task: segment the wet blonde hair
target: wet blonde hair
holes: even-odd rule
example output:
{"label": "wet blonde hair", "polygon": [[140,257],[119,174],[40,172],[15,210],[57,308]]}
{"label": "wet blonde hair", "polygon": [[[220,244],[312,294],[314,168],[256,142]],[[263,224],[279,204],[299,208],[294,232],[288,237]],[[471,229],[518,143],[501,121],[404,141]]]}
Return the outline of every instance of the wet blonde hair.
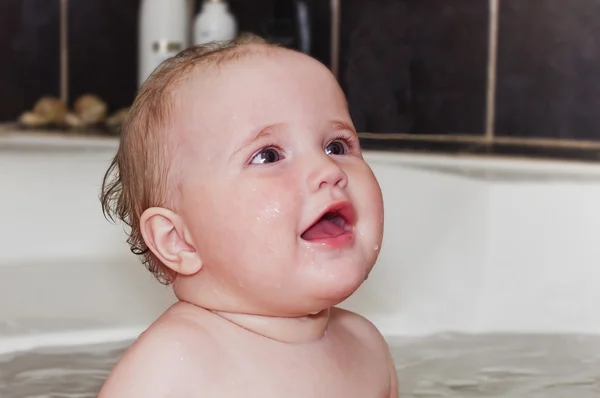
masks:
{"label": "wet blonde hair", "polygon": [[243,34],[233,41],[223,42],[215,42],[189,48],[162,63],[142,85],[133,103],[128,117],[122,129],[119,148],[104,177],[100,197],[105,217],[114,222],[118,219],[125,223],[129,229],[127,242],[132,252],[139,256],[149,271],[163,284],[170,284],[175,276],[148,248],[143,239],[139,224],[142,213],[150,207],[169,207],[168,196],[170,161],[170,148],[166,139],[166,131],[172,122],[173,89],[181,79],[186,77],[198,65],[217,66],[244,56],[249,45],[276,46],[255,35]]}

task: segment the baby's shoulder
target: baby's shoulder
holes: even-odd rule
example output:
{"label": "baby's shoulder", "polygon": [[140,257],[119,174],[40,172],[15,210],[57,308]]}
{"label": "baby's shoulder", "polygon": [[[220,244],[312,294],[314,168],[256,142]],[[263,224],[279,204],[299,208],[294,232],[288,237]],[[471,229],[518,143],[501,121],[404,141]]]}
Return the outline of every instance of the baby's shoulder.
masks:
{"label": "baby's shoulder", "polygon": [[109,376],[102,389],[99,398],[108,397],[113,398],[139,396],[150,397],[175,396],[188,396],[186,389],[192,388],[192,381],[199,382],[197,370],[206,367],[210,361],[214,359],[212,352],[215,347],[210,343],[214,341],[207,330],[200,321],[184,311],[168,311],[145,330],[124,354]]}
{"label": "baby's shoulder", "polygon": [[395,365],[387,341],[374,324],[364,317],[358,314],[342,309],[336,308],[332,310],[331,317],[332,323],[339,333],[353,336],[354,341],[352,345],[354,352],[360,352],[363,362],[372,371],[375,369],[380,369],[383,375],[389,375],[389,397],[398,397],[398,383]]}
{"label": "baby's shoulder", "polygon": [[131,348],[132,354],[138,352],[141,354],[148,349],[155,354],[159,349],[169,359],[171,358],[181,360],[180,352],[188,352],[203,349],[205,345],[211,346],[213,342],[211,326],[213,322],[212,316],[208,315],[208,311],[186,304],[179,303],[175,305],[168,310],[160,317],[145,331],[140,336],[136,342]]}
{"label": "baby's shoulder", "polygon": [[350,328],[360,333],[373,334],[381,335],[375,325],[362,315],[355,313],[351,311],[336,307],[331,309],[331,322],[340,327]]}
{"label": "baby's shoulder", "polygon": [[356,313],[340,308],[334,307],[331,311],[331,322],[335,327],[352,334],[359,340],[367,344],[370,343],[374,343],[383,348],[387,348],[387,344],[382,335],[375,325],[366,318]]}

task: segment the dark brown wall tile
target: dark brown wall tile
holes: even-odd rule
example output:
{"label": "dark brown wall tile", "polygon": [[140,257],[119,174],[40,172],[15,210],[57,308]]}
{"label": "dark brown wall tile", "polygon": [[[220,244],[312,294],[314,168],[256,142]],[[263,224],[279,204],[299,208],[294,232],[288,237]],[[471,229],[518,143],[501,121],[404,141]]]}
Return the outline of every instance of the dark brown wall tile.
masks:
{"label": "dark brown wall tile", "polygon": [[499,42],[496,107],[496,134],[506,136],[600,140],[600,52],[600,3],[595,0],[566,1],[562,0],[502,0],[499,19]]}
{"label": "dark brown wall tile", "polygon": [[130,105],[137,89],[137,48],[139,0],[85,0],[85,1],[69,1],[69,66],[70,70],[69,85],[69,94],[71,104],[80,95],[88,93],[96,94],[108,103],[112,110]]}
{"label": "dark brown wall tile", "polygon": [[59,0],[3,0],[0,4],[0,51],[3,55],[0,64],[0,121],[9,121],[14,120],[24,111],[33,107],[35,100],[44,95],[59,96],[59,17]]}
{"label": "dark brown wall tile", "polygon": [[[251,32],[264,37],[277,30],[273,25],[272,21],[291,14],[299,2],[295,0],[229,0],[230,9],[236,17],[240,31]],[[306,4],[308,10],[311,28],[311,55],[327,65],[331,65],[330,58],[330,23],[331,19],[330,2],[327,0],[303,0],[301,2]]]}
{"label": "dark brown wall tile", "polygon": [[343,0],[342,4],[341,63],[340,80],[348,96],[352,115],[358,129],[365,132],[384,133],[445,134],[484,134],[488,46],[488,2],[484,0],[462,0],[450,1],[428,0]]}

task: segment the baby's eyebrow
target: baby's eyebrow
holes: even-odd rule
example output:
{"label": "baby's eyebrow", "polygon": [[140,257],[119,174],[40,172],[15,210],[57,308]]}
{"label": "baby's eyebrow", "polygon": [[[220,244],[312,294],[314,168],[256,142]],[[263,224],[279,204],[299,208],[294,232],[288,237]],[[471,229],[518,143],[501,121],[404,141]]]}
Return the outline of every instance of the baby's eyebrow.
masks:
{"label": "baby's eyebrow", "polygon": [[251,135],[249,139],[246,140],[239,146],[233,151],[233,157],[239,152],[250,145],[257,140],[269,136],[273,134],[273,130],[278,124],[273,124],[260,128],[257,133]]}
{"label": "baby's eyebrow", "polygon": [[337,120],[332,122],[333,128],[336,130],[345,130],[349,131],[355,135],[357,135],[357,133],[354,127],[350,124],[346,122]]}

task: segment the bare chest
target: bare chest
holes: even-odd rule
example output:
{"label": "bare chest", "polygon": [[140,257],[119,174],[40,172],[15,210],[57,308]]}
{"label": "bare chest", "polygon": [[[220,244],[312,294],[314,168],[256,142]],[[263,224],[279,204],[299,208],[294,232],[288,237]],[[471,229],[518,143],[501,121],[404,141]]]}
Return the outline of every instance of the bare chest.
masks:
{"label": "bare chest", "polygon": [[[190,398],[197,396],[227,398],[275,397],[302,398],[318,397],[337,398],[388,398],[390,391],[390,375],[384,358],[380,353],[374,352],[366,347],[339,344],[321,349],[301,348],[284,349],[260,347],[253,347],[243,350],[227,350],[221,359],[214,362],[216,366],[206,370],[202,388],[198,386],[205,393],[196,395],[190,390]],[[206,394],[207,388],[210,393]]]}

